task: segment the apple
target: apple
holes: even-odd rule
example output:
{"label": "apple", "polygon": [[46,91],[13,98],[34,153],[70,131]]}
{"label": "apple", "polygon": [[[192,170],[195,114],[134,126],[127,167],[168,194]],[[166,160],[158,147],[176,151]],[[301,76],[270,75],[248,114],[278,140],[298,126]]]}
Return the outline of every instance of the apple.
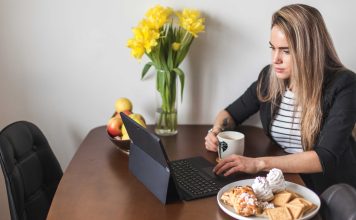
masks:
{"label": "apple", "polygon": [[[122,140],[129,140],[129,136],[125,126],[123,123],[121,127],[122,137],[121,136]],[[137,122],[139,124],[144,127],[146,127],[146,125],[144,121],[139,118],[135,117],[137,118],[133,118],[133,120]]]}
{"label": "apple", "polygon": [[123,123],[121,118],[117,117],[113,117],[108,121],[107,126],[107,130],[109,134],[113,137],[117,136],[121,136],[122,134],[121,127]]}
{"label": "apple", "polygon": [[142,126],[146,128],[146,124],[145,123],[142,119],[138,118],[133,118],[133,120]]}
{"label": "apple", "polygon": [[145,124],[145,120],[141,114],[135,113],[133,113],[129,115],[129,117],[135,120],[136,119],[138,119],[144,122]]}
{"label": "apple", "polygon": [[126,135],[127,133],[127,131],[125,125],[123,124],[121,128],[122,136]]}
{"label": "apple", "polygon": [[122,140],[129,140],[129,137],[127,133],[122,136]]}
{"label": "apple", "polygon": [[132,112],[133,107],[132,102],[127,98],[124,97],[117,99],[115,103],[115,108],[116,112],[122,112],[127,110],[131,112]]}

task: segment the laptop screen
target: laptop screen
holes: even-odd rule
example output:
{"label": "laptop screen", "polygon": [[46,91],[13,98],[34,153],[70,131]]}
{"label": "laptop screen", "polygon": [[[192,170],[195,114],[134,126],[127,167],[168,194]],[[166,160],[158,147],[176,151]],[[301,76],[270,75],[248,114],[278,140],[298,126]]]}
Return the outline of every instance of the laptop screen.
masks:
{"label": "laptop screen", "polygon": [[120,114],[126,129],[132,142],[138,147],[148,154],[149,155],[155,160],[163,166],[166,167],[168,166],[167,161],[167,157],[164,150],[162,147],[160,139],[155,135],[151,133],[145,128],[143,127],[128,116],[125,114],[121,112]]}

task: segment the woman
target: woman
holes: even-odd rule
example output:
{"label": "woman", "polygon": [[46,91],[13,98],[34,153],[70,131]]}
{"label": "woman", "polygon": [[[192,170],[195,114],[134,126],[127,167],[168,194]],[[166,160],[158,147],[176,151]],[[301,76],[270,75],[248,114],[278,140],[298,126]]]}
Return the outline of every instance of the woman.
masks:
{"label": "woman", "polygon": [[262,125],[268,136],[273,140],[289,154],[282,156],[253,158],[235,155],[222,159],[214,169],[217,174],[229,175],[236,172],[255,173],[277,167],[286,173],[300,173],[308,187],[319,193],[332,184],[343,182],[356,187],[356,145],[352,135],[352,130],[355,124],[356,114],[356,78],[354,73],[344,67],[338,57],[320,12],[315,8],[301,4],[294,4],[283,7],[272,15],[271,35],[269,44],[272,51],[272,63],[262,70],[257,81],[252,84],[244,94],[217,115],[213,127],[208,133],[205,139],[206,150],[217,151],[218,142],[216,136],[221,130],[232,129],[253,114],[259,111]]}

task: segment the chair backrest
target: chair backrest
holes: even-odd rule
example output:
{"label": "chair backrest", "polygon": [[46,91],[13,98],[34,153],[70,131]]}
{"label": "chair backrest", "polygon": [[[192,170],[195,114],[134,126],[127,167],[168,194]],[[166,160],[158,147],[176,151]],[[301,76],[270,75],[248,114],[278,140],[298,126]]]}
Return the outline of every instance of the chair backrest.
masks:
{"label": "chair backrest", "polygon": [[3,171],[9,203],[10,212],[12,220],[45,220],[55,192],[63,173],[58,161],[52,151],[45,136],[37,126],[29,122],[24,121],[20,121],[11,124],[4,128],[0,133],[0,160]]}
{"label": "chair backrest", "polygon": [[337,184],[331,186],[327,189],[320,195],[322,204],[321,210],[322,220],[356,220],[356,189],[347,184],[341,183]]}

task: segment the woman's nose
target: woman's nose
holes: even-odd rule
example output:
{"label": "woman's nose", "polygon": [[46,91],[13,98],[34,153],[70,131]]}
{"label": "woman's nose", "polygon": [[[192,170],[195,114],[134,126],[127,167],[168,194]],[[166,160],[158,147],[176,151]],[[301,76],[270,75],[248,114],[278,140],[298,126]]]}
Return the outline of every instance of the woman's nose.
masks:
{"label": "woman's nose", "polygon": [[279,50],[275,50],[274,52],[273,50],[272,57],[272,62],[276,64],[278,64],[282,62],[281,55]]}

